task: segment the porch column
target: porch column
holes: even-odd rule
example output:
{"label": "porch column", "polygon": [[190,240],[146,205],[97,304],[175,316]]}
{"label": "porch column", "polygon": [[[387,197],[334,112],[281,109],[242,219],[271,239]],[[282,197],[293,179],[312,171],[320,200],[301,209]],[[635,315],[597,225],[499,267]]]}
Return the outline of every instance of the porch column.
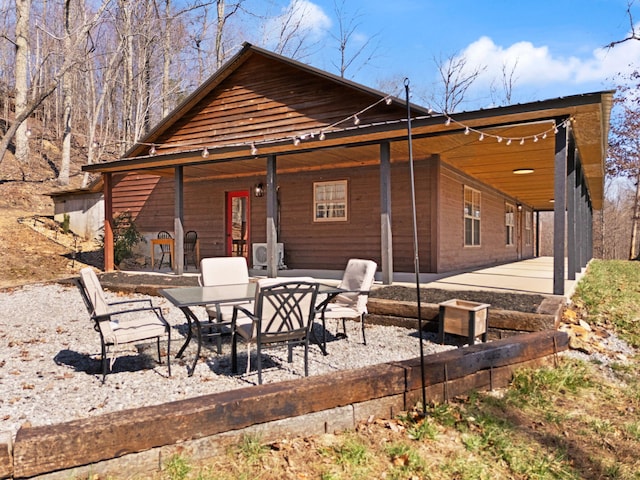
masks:
{"label": "porch column", "polygon": [[113,225],[113,207],[112,184],[112,173],[103,173],[103,186],[104,208],[104,270],[107,272],[114,270],[114,248]]}
{"label": "porch column", "polygon": [[[570,127],[568,124],[563,128],[559,128],[555,136],[554,187],[554,246],[553,250],[554,258],[553,291],[553,295],[564,295],[565,265],[565,248],[566,244],[565,225],[566,199],[567,173],[568,139]],[[556,125],[559,125],[565,118],[556,119]]]}
{"label": "porch column", "polygon": [[391,174],[390,153],[390,146],[389,142],[382,142],[380,145],[380,199],[381,243],[382,283],[389,286],[393,281],[393,244],[391,222],[391,215],[392,211],[391,202],[391,182],[390,178]]}
{"label": "porch column", "polygon": [[173,259],[175,267],[175,273],[178,275],[182,275],[184,270],[184,244],[183,246],[184,234],[183,224],[184,216],[184,194],[183,171],[183,167],[178,165],[175,169],[174,178],[175,199],[174,200],[174,252],[175,258]]}
{"label": "porch column", "polygon": [[580,254],[580,240],[579,227],[580,223],[579,206],[577,195],[579,185],[578,162],[575,155],[575,147],[572,134],[568,139],[569,143],[567,149],[567,183],[568,187],[567,196],[567,248],[568,263],[567,276],[569,280],[575,280],[579,262]]}
{"label": "porch column", "polygon": [[272,278],[277,277],[278,271],[277,242],[277,193],[276,156],[270,153],[267,157],[266,188],[266,200],[267,204],[266,221],[267,255],[267,277]]}

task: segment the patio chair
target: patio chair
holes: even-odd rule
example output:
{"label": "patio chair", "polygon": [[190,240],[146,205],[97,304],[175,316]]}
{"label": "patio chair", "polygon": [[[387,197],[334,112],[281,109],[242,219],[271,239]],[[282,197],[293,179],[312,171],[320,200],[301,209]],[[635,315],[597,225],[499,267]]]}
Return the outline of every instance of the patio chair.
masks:
{"label": "patio chair", "polygon": [[247,343],[247,373],[250,369],[250,351],[252,343],[256,345],[257,353],[258,382],[262,385],[262,349],[284,345],[288,346],[288,362],[292,363],[292,349],[294,345],[300,344],[304,345],[304,366],[305,376],[308,376],[308,361],[309,337],[315,314],[315,305],[319,284],[309,277],[298,278],[262,279],[258,281],[254,313],[237,304],[234,308],[231,325],[232,334],[232,372],[237,374],[237,342],[239,337]]}
{"label": "patio chair", "polygon": [[197,232],[193,231],[188,231],[185,235],[184,244],[183,246],[184,250],[184,268],[188,267],[189,259],[191,259],[194,266],[197,268],[197,254],[196,250],[197,236]]}
{"label": "patio chair", "polygon": [[[213,257],[202,259],[200,263],[200,273],[199,281],[202,286],[211,286],[235,284],[244,284],[249,282],[249,275],[247,263],[245,257]],[[231,318],[233,314],[233,309],[235,305],[241,305],[248,309],[252,308],[252,302],[244,302],[239,302],[219,303],[205,306],[209,319],[209,323],[203,323],[204,327],[210,330],[209,336],[215,336],[217,341],[217,353],[222,354],[222,336],[225,328],[231,326]]]}
{"label": "patio chair", "polygon": [[[171,246],[167,244],[160,244],[161,256],[158,265],[158,269],[159,271],[165,258],[166,255],[169,259],[168,264],[170,268],[172,265],[171,250]],[[166,231],[160,231],[157,236],[158,239],[173,239],[170,233]]]}
{"label": "patio chair", "polygon": [[[350,259],[347,264],[341,281],[338,287],[346,291],[339,294],[326,305],[322,305],[318,308],[324,329],[326,319],[342,319],[342,323],[344,335],[346,336],[346,330],[345,319],[349,318],[353,319],[358,318],[361,324],[363,342],[366,346],[365,326],[364,319],[367,312],[367,305],[369,290],[373,284],[377,265],[375,261],[360,259]],[[326,331],[325,329],[324,338],[323,344],[326,344]]]}
{"label": "patio chair", "polygon": [[[170,355],[170,327],[159,307],[154,307],[150,299],[127,300],[122,302],[107,303],[102,287],[96,273],[88,266],[80,271],[80,277],[77,281],[84,303],[92,319],[95,323],[94,328],[99,333],[101,341],[102,381],[104,383],[108,370],[113,367],[115,360],[114,351],[119,345],[143,343],[155,339],[157,344],[158,362],[161,362],[160,339],[167,337],[167,360],[168,376],[171,376]],[[110,352],[112,356],[111,362],[108,358]]]}

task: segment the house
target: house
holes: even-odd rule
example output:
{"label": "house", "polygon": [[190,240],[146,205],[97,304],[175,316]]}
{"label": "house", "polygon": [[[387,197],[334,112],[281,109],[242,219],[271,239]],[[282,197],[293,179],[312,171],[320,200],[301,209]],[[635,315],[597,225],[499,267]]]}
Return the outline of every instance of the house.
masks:
{"label": "house", "polygon": [[111,219],[114,214],[130,211],[140,232],[152,237],[162,230],[174,232],[177,274],[183,272],[183,232],[197,230],[202,256],[243,255],[254,264],[254,246],[266,246],[267,275],[277,275],[279,247],[289,268],[342,270],[349,257],[368,257],[378,262],[384,283],[391,283],[394,273],[415,271],[411,173],[413,169],[420,272],[441,273],[535,257],[537,212],[554,210],[554,293],[562,294],[565,276],[576,275],[592,256],[592,211],[602,208],[604,168],[612,93],[608,91],[449,115],[405,102],[401,85],[397,95],[388,95],[245,43],[241,50],[119,160],[84,166],[85,171],[103,173],[106,216],[105,231],[105,269],[113,268]]}

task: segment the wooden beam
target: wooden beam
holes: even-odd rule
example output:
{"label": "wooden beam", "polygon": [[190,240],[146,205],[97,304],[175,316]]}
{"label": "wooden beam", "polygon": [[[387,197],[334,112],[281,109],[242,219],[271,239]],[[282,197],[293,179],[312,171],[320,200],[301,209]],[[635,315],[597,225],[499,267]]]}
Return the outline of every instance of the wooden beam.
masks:
{"label": "wooden beam", "polygon": [[277,277],[278,271],[277,242],[278,241],[277,234],[277,184],[276,155],[268,155],[267,160],[267,174],[266,178],[267,202],[266,232],[267,244],[267,277],[272,278]]}
{"label": "wooden beam", "polygon": [[[565,227],[566,198],[567,180],[567,168],[569,125],[564,128],[559,128],[555,136],[554,198],[554,249],[553,253],[554,259],[553,292],[556,295],[564,295],[565,267],[565,248],[566,244]],[[558,119],[557,124],[559,124],[565,119]]]}
{"label": "wooden beam", "polygon": [[113,197],[112,193],[113,183],[112,174],[108,173],[103,173],[104,214],[104,270],[108,272],[114,270],[114,247],[113,224]]}
{"label": "wooden beam", "polygon": [[174,186],[175,193],[174,204],[174,254],[176,258],[172,259],[176,274],[181,276],[184,271],[184,229],[183,225],[184,219],[184,196],[183,167],[178,165],[175,169]]}
{"label": "wooden beam", "polygon": [[382,283],[389,286],[393,280],[393,243],[391,218],[392,214],[391,195],[391,170],[390,147],[389,141],[380,143],[380,195],[381,247],[382,279]]}

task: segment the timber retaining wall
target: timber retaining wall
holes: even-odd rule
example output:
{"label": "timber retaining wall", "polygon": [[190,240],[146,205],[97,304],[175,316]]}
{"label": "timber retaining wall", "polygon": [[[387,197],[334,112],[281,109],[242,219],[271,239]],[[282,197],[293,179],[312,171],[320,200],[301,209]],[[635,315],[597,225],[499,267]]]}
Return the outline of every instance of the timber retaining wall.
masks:
{"label": "timber retaining wall", "polygon": [[422,399],[422,370],[427,401],[440,401],[460,394],[506,386],[517,368],[542,365],[553,361],[558,352],[568,349],[568,336],[562,332],[549,330],[515,336],[487,343],[460,348],[424,357],[424,363],[418,358],[290,381],[249,387],[160,405],[122,411],[50,426],[21,427],[12,445],[11,436],[0,433],[0,478],[27,478],[58,479],[87,478],[94,475],[117,478],[141,475],[160,470],[166,461],[176,453],[198,461],[220,455],[229,444],[237,442],[247,433],[259,432],[265,442],[288,436],[319,434],[351,429],[359,422],[372,417],[391,418],[398,413],[411,408]]}

